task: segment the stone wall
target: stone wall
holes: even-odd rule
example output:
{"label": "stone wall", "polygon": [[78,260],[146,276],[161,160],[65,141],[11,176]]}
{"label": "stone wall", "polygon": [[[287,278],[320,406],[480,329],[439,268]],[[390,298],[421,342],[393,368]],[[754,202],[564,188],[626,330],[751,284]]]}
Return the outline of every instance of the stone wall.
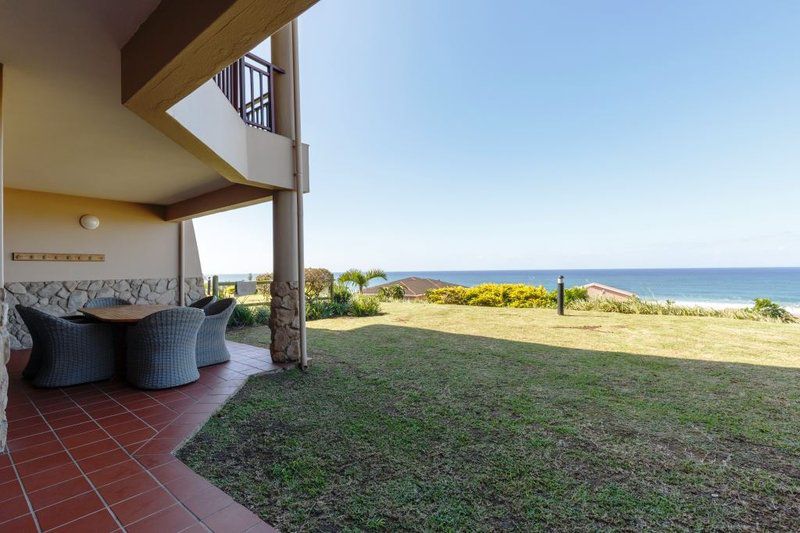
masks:
{"label": "stone wall", "polygon": [[[28,282],[12,282],[5,285],[5,301],[11,310],[17,304],[30,306],[56,316],[73,315],[91,298],[118,297],[133,304],[162,304],[166,305],[178,303],[177,278],[163,278],[161,279],[130,279],[78,281]],[[9,330],[12,349],[27,348],[31,345],[30,335],[16,311],[9,311]],[[202,277],[184,279],[184,286],[187,304],[205,296]]]}
{"label": "stone wall", "polygon": [[0,286],[0,452],[4,451],[6,446],[7,430],[6,407],[7,405],[9,380],[6,366],[10,357],[10,338],[8,334],[7,325],[8,307],[4,301],[4,291]]}
{"label": "stone wall", "polygon": [[300,356],[300,332],[299,309],[299,285],[297,281],[281,282],[274,281],[270,284],[271,302],[270,327],[272,333],[271,338],[270,351],[273,362],[280,363],[299,361]]}

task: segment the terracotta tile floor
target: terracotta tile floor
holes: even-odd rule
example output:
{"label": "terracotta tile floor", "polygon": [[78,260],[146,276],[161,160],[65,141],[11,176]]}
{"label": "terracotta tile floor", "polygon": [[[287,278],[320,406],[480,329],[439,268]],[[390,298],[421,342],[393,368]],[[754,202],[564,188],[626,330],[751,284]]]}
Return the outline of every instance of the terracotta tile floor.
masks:
{"label": "terracotta tile floor", "polygon": [[212,531],[217,532],[274,531],[271,527],[175,458],[171,453],[206,421],[251,375],[281,369],[271,363],[268,350],[230,342],[231,362],[200,369],[200,381],[181,387],[158,391],[141,391],[117,380],[57,389],[36,389],[20,377],[28,356],[27,351],[14,352],[9,366],[10,379],[8,413],[8,453],[0,455],[0,531],[118,531],[145,532]]}

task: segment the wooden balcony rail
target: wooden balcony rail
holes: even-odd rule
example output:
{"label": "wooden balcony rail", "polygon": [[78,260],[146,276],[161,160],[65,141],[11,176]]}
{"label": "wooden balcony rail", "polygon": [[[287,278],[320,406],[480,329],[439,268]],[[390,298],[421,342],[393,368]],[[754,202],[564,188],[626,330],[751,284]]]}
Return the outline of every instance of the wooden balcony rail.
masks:
{"label": "wooden balcony rail", "polygon": [[285,74],[284,70],[249,52],[243,57],[236,61],[214,76],[214,80],[247,125],[268,131],[273,131],[275,122],[275,112],[272,100],[273,90],[273,77],[275,72]]}

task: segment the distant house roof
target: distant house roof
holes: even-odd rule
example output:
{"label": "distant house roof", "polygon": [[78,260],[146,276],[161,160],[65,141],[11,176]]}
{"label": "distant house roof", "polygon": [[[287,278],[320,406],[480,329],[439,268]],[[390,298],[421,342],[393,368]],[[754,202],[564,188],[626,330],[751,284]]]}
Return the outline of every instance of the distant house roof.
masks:
{"label": "distant house roof", "polygon": [[405,290],[405,297],[416,297],[423,296],[428,290],[452,286],[458,286],[455,284],[435,279],[414,277],[408,277],[402,279],[366,288],[363,294],[376,294],[380,288],[398,285],[402,286]]}
{"label": "distant house roof", "polygon": [[603,293],[609,293],[618,296],[626,298],[634,297],[635,293],[603,284],[593,282],[583,286],[584,288],[589,289],[595,289]]}

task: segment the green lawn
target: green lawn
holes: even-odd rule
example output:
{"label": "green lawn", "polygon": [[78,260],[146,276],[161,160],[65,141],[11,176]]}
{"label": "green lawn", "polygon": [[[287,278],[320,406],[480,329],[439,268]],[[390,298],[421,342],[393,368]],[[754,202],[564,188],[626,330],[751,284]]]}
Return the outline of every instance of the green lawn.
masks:
{"label": "green lawn", "polygon": [[[340,318],[309,323],[309,347],[314,360],[307,375],[296,370],[255,378],[179,453],[186,462],[270,522],[285,530],[374,530],[701,529],[800,529],[800,326],[713,318],[626,315],[586,312],[558,318],[552,310],[480,308],[397,303],[384,305],[385,315],[369,318]],[[269,344],[266,327],[232,332],[232,339],[259,345]]]}

